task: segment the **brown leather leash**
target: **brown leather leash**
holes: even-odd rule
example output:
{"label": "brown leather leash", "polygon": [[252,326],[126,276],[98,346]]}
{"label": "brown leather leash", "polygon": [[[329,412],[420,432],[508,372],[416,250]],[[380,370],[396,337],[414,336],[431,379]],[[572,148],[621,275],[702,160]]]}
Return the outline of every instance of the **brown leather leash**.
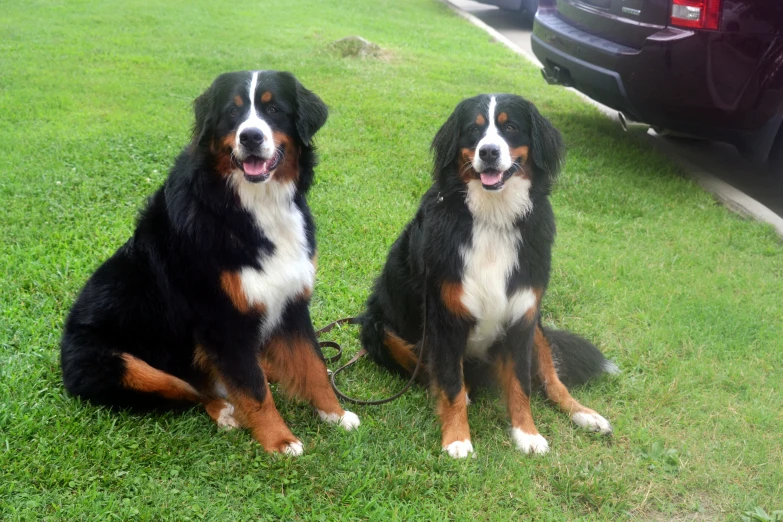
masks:
{"label": "brown leather leash", "polygon": [[[341,392],[336,384],[335,379],[338,374],[353,365],[368,353],[364,347],[345,364],[333,371],[327,370],[330,376],[330,383],[336,395],[346,401],[361,405],[379,405],[389,403],[403,395],[414,383],[420,370],[424,356],[424,351],[427,321],[427,299],[426,284],[429,272],[425,266],[424,277],[425,283],[422,288],[422,333],[421,340],[416,344],[418,354],[417,363],[409,380],[401,390],[388,398],[373,400],[363,400],[348,396]],[[343,324],[360,324],[359,317],[348,317],[336,320],[315,332],[316,337],[329,332],[336,326]],[[325,359],[326,362],[338,362],[342,355],[342,347],[334,341],[322,341],[318,343],[322,348],[327,347],[337,350],[335,355]],[[439,191],[437,203],[443,202],[443,198]]]}
{"label": "brown leather leash", "polygon": [[[423,358],[424,333],[422,333],[422,339],[418,345],[418,350],[419,356],[413,372],[409,380],[401,390],[395,394],[387,398],[374,400],[363,400],[348,396],[341,392],[336,384],[335,379],[337,374],[347,369],[367,354],[367,350],[363,348],[352,357],[347,363],[333,371],[327,370],[330,376],[330,383],[336,395],[346,401],[361,405],[379,405],[391,402],[404,394],[414,383],[418,375]],[[315,332],[317,337],[330,331],[336,326],[344,324],[360,324],[358,317],[348,317],[336,320]],[[342,348],[337,342],[331,341],[319,341],[321,348],[331,348],[337,350],[336,354],[327,358],[325,356],[325,361],[330,363],[339,361],[342,355]],[[426,330],[426,302],[424,318],[423,332]]]}

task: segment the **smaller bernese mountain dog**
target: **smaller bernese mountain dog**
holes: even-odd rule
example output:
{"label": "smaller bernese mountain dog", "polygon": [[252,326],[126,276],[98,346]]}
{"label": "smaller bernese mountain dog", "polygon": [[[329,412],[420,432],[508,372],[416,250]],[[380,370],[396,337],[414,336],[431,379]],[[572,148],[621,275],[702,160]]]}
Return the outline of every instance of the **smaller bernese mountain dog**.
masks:
{"label": "smaller bernese mountain dog", "polygon": [[491,380],[499,381],[511,420],[511,436],[518,449],[525,453],[546,453],[549,445],[536,429],[530,409],[530,392],[537,386],[579,426],[599,433],[611,433],[610,424],[599,414],[574,400],[565,385],[577,385],[605,372],[615,372],[617,367],[589,342],[569,332],[548,330],[540,324],[540,305],[549,281],[555,220],[548,196],[564,159],[564,146],[559,132],[529,102],[514,94],[479,95],[461,102],[436,135],[431,147],[434,153],[433,185],[422,198],[418,211],[391,248],[388,258],[369,298],[361,322],[362,345],[379,365],[410,375],[422,353],[423,380],[432,386],[442,429],[442,447],[451,457],[462,458],[473,452],[467,417],[468,390]]}
{"label": "smaller bernese mountain dog", "polygon": [[305,196],[313,180],[316,160],[313,136],[328,119],[325,103],[287,71],[247,71],[222,74],[194,103],[195,121],[191,143],[181,152],[162,187],[149,200],[140,215],[133,236],[89,278],[67,317],[61,343],[61,366],[65,386],[69,393],[100,404],[124,407],[166,407],[196,402],[202,404],[219,427],[247,426],[266,451],[300,455],[304,447],[287,426],[273,403],[268,382],[278,381],[287,393],[310,402],[322,420],[350,430],[360,425],[357,415],[342,409],[329,384],[326,367],[315,336],[308,309],[316,268],[315,226]]}

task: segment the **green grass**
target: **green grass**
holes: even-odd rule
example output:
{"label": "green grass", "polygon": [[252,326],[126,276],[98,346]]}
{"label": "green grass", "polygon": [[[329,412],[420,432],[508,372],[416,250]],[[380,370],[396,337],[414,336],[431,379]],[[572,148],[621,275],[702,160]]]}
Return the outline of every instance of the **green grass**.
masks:
{"label": "green grass", "polygon": [[[335,519],[490,520],[740,519],[745,513],[770,513],[783,507],[783,247],[770,228],[740,219],[719,206],[658,153],[648,149],[566,91],[544,85],[536,69],[434,0],[229,2],[172,1],[41,1],[4,3],[0,17],[0,318],[0,520],[331,520]],[[310,200],[319,226],[319,270],[312,312],[317,325],[359,311],[387,250],[429,184],[428,142],[459,100],[480,92],[511,91],[528,97],[562,130],[569,148],[568,164],[552,199],[559,225],[552,282],[545,304],[546,321],[587,335],[621,366],[623,374],[575,391],[577,398],[608,417],[616,430],[611,442],[580,431],[538,398],[534,402],[535,419],[553,452],[537,459],[520,455],[508,441],[506,412],[494,393],[485,394],[469,410],[477,458],[456,462],[440,453],[438,427],[429,397],[420,387],[388,406],[354,408],[364,422],[358,432],[345,433],[319,423],[307,406],[278,398],[279,409],[307,448],[301,459],[268,456],[245,431],[220,433],[202,410],[153,416],[112,413],[65,396],[58,369],[58,341],[64,315],[90,272],[130,236],[136,211],[163,179],[175,155],[188,140],[191,101],[221,72],[249,68],[290,69],[332,107],[329,122],[317,137],[322,159]],[[344,380],[348,392],[364,396],[389,394],[404,384],[362,361]],[[359,33],[384,48],[384,60],[348,60],[328,51],[330,41]],[[357,350],[356,330],[344,329],[333,336]]]}

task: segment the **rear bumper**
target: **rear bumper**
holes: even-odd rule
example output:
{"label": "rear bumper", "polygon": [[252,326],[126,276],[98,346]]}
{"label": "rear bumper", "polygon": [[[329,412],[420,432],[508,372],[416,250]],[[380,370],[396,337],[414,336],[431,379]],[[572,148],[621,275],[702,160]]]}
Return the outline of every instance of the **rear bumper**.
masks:
{"label": "rear bumper", "polygon": [[[765,77],[765,65],[761,56],[757,59],[737,53],[730,40],[718,32],[697,32],[667,27],[649,37],[639,50],[591,35],[561,19],[553,8],[540,8],[537,15],[531,40],[534,53],[548,70],[565,69],[575,88],[594,99],[635,119],[655,126],[733,143],[744,149],[754,147],[753,153],[766,157],[782,118],[783,82],[778,67]],[[752,36],[757,44],[762,40],[775,40],[770,36]]]}
{"label": "rear bumper", "polygon": [[629,99],[622,79],[619,73],[610,69],[600,66],[572,56],[545,42],[533,33],[531,40],[533,51],[548,71],[558,68],[565,71],[557,75],[567,74],[566,85],[571,86],[597,101],[614,109],[627,113],[636,119],[639,119],[638,112],[633,108]]}

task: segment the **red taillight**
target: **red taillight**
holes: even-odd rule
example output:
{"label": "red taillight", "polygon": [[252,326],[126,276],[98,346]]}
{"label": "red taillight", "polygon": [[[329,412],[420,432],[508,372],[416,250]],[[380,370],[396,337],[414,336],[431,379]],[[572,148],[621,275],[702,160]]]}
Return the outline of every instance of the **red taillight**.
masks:
{"label": "red taillight", "polygon": [[671,23],[678,26],[691,28],[708,29],[717,30],[719,25],[720,5],[720,0],[672,0],[672,4]]}

